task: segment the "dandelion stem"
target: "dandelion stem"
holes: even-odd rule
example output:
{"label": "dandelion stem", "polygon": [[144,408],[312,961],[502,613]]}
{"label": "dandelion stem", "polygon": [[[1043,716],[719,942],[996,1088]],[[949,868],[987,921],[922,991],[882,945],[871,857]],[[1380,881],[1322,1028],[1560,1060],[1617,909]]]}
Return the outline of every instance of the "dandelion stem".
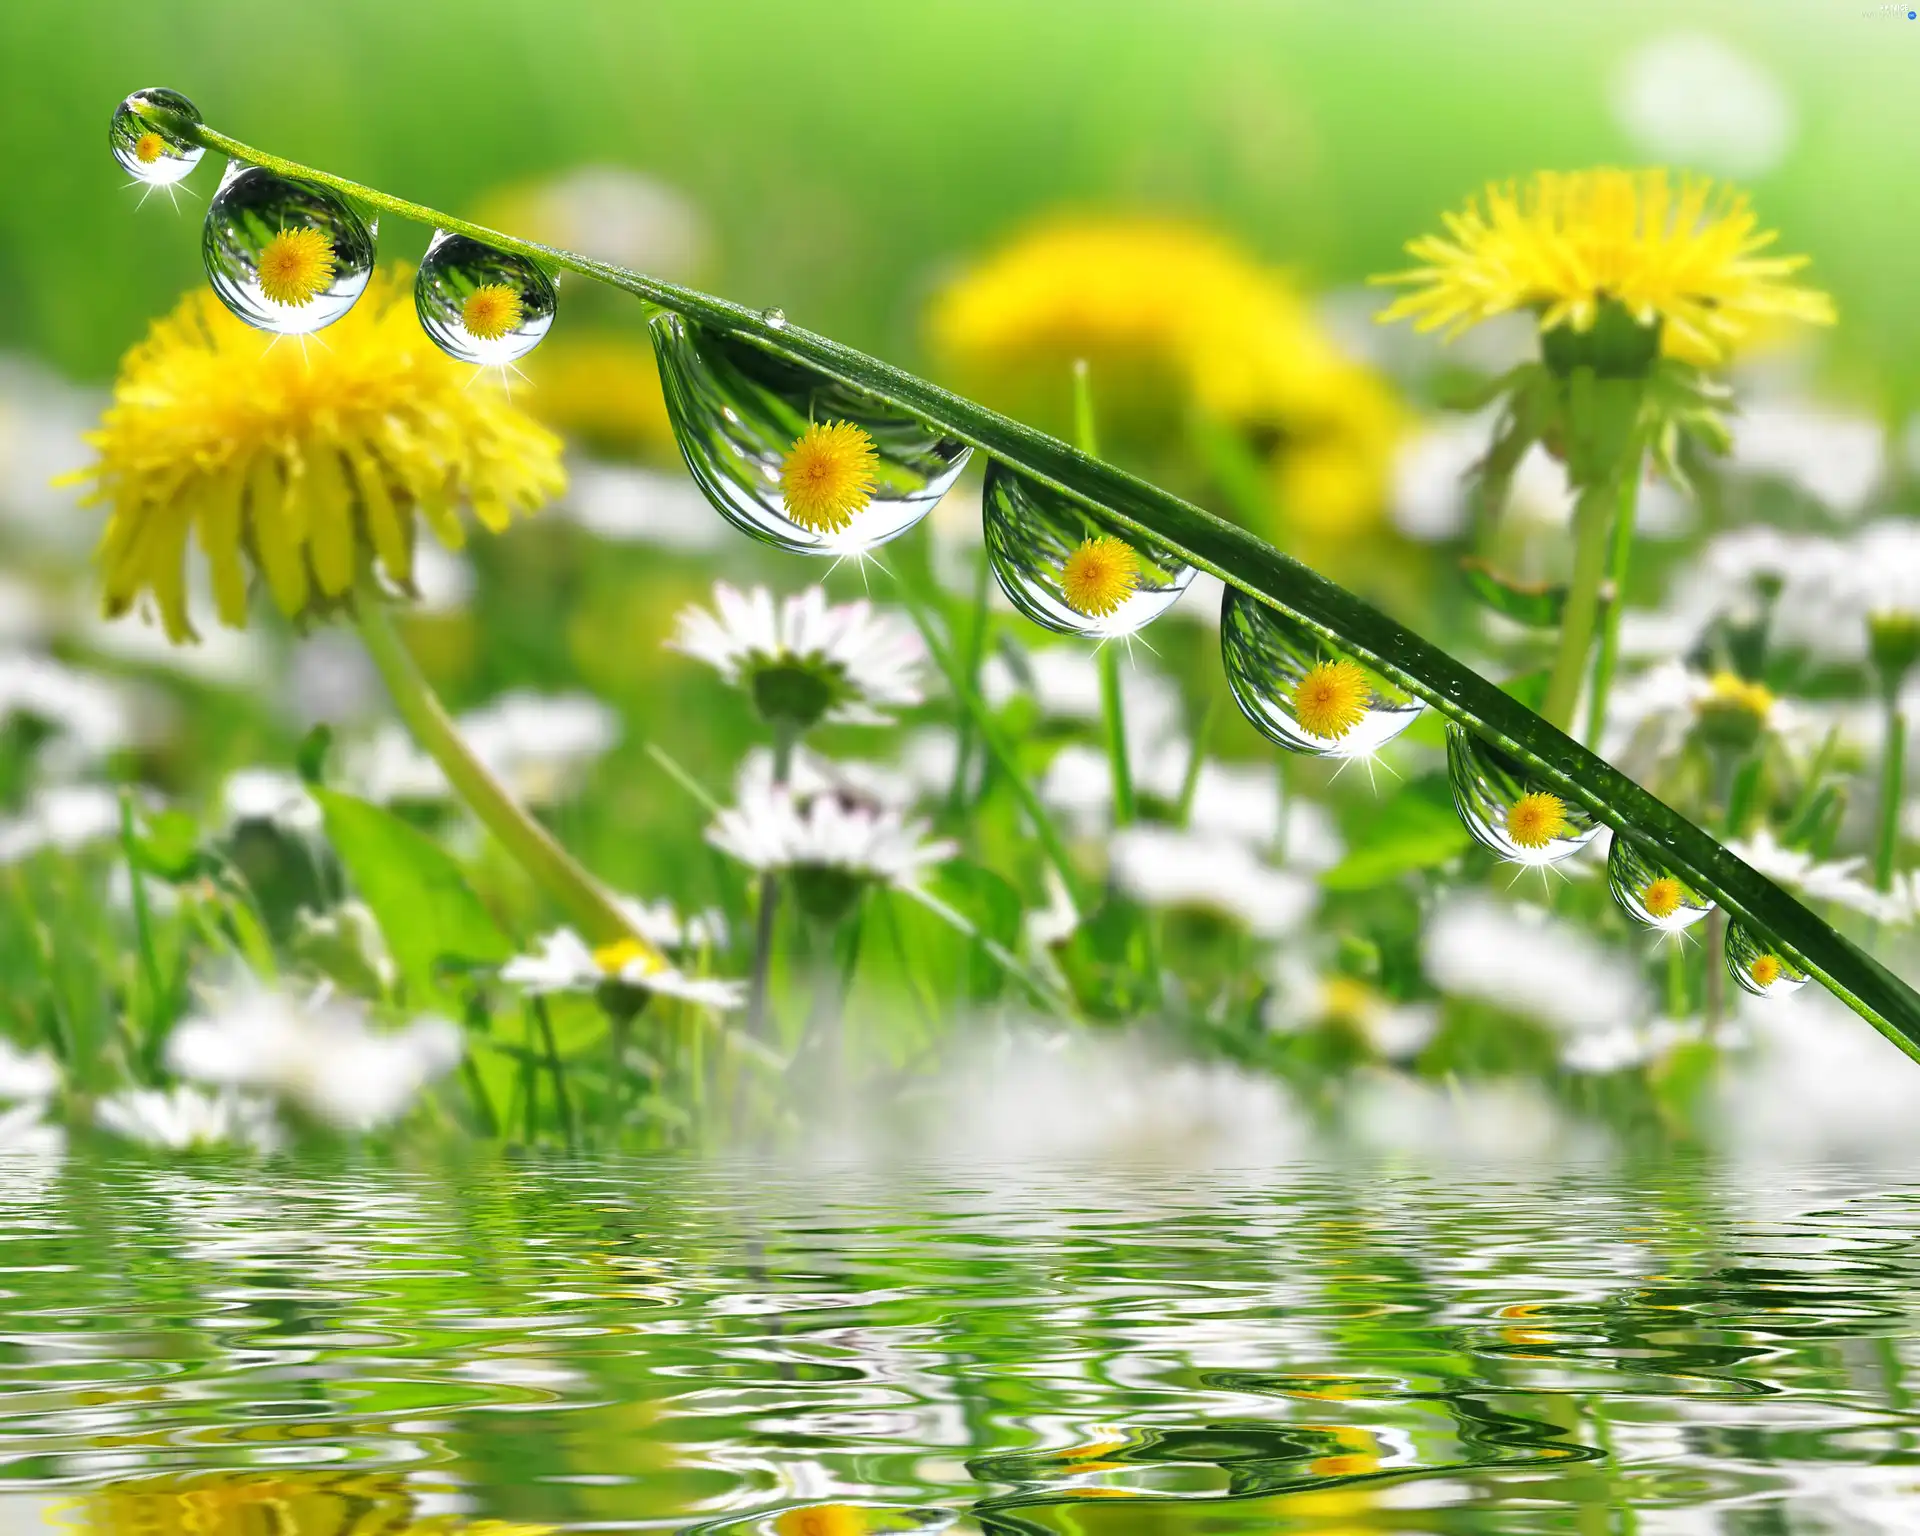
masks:
{"label": "dandelion stem", "polygon": [[629,938],[645,944],[612,898],[517,801],[465,742],[393,626],[382,601],[364,588],[356,605],[356,627],[406,726],[443,773],[471,812],[582,931],[590,943],[598,945]]}
{"label": "dandelion stem", "polygon": [[1609,531],[1614,494],[1611,482],[1582,488],[1575,509],[1576,556],[1557,652],[1541,713],[1551,723],[1564,731],[1570,727],[1586,668],[1599,604],[1600,586],[1606,570]]}
{"label": "dandelion stem", "polygon": [[1876,887],[1882,891],[1890,890],[1900,831],[1900,815],[1904,777],[1906,725],[1896,685],[1884,689],[1886,714],[1885,743],[1881,759],[1879,818],[1875,865]]}
{"label": "dandelion stem", "polygon": [[1611,684],[1617,662],[1620,629],[1635,528],[1639,474],[1635,472],[1622,475],[1606,577],[1607,592],[1601,612],[1599,649],[1594,668],[1585,735],[1586,742],[1597,750],[1601,741]]}

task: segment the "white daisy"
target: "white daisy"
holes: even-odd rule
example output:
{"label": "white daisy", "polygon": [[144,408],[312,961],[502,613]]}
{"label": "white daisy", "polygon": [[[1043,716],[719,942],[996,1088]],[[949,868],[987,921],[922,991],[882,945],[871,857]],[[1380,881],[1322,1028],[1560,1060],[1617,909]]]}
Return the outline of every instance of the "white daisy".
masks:
{"label": "white daisy", "polygon": [[1727,671],[1708,675],[1677,661],[1668,661],[1623,682],[1610,699],[1601,755],[1643,776],[1675,754],[1690,733],[1699,732],[1705,740],[1725,740],[1736,746],[1749,744],[1764,731],[1792,745],[1806,745],[1824,733],[1824,725],[1792,701],[1778,698],[1762,685],[1744,680]]}
{"label": "white daisy", "polygon": [[57,1091],[60,1081],[59,1069],[52,1057],[44,1051],[28,1052],[0,1037],[0,1100],[19,1102],[46,1100]]}
{"label": "white daisy", "polygon": [[119,796],[105,785],[48,785],[34,792],[18,817],[0,820],[0,866],[17,863],[48,848],[71,854],[96,843],[113,840],[120,834],[121,814]]}
{"label": "white daisy", "polygon": [[269,1104],[263,1100],[230,1093],[211,1095],[184,1084],[165,1090],[128,1089],[99,1101],[95,1110],[97,1124],[110,1133],[166,1151],[200,1151],[228,1145],[242,1146],[260,1153],[271,1153],[283,1140]]}
{"label": "white daisy", "polygon": [[1298,873],[1277,869],[1259,859],[1242,841],[1144,823],[1115,832],[1110,844],[1110,875],[1120,887],[1147,905],[1210,912],[1246,927],[1256,937],[1271,938],[1298,928],[1314,910],[1318,894],[1316,884]]}
{"label": "white daisy", "polygon": [[[896,768],[858,760],[832,759],[798,746],[791,755],[784,786],[798,801],[807,801],[821,795],[830,795],[848,804],[863,804],[906,811],[918,797],[918,787],[908,774]],[[770,792],[774,787],[774,754],[763,746],[747,752],[736,775],[736,795],[741,799]]]}
{"label": "white daisy", "polygon": [[[1704,1038],[1705,1031],[1703,1021],[1660,1018],[1642,1025],[1624,1019],[1602,1028],[1581,1030],[1564,1040],[1559,1053],[1560,1064],[1569,1071],[1585,1075],[1603,1075],[1654,1063],[1677,1045]],[[1722,1035],[1728,1035],[1734,1026],[1723,1026]]]}
{"label": "white daisy", "polygon": [[1875,920],[1901,922],[1911,909],[1906,902],[1879,891],[1861,877],[1866,859],[1858,856],[1837,860],[1822,860],[1805,851],[1784,847],[1768,827],[1760,826],[1750,838],[1729,840],[1728,849],[1764,876],[1814,902],[1829,902]]}
{"label": "white daisy", "polygon": [[679,614],[670,647],[714,667],[725,680],[746,692],[763,718],[773,726],[800,734],[818,723],[889,724],[889,710],[921,703],[919,675],[925,652],[921,638],[910,624],[863,601],[829,605],[824,589],[816,585],[776,602],[764,586],[744,594],[725,582],[713,588],[714,609],[691,605]]}
{"label": "white daisy", "polygon": [[248,821],[269,823],[294,836],[318,836],[323,823],[319,806],[297,774],[270,767],[243,768],[229,774],[221,788],[221,817],[228,828]]}
{"label": "white daisy", "polygon": [[317,1120],[345,1131],[366,1132],[397,1119],[420,1090],[458,1063],[465,1048],[460,1028],[442,1018],[422,1017],[398,1032],[373,1030],[360,1006],[324,993],[307,999],[251,984],[219,1000],[209,1012],[187,1019],[175,1028],[167,1043],[167,1066],[179,1075],[232,1090],[255,1090],[283,1100]]}
{"label": "white daisy", "polygon": [[66,1133],[57,1125],[48,1124],[43,1118],[44,1101],[32,1101],[11,1108],[0,1114],[0,1156],[57,1157],[65,1150]]}
{"label": "white daisy", "polygon": [[912,888],[926,868],[952,857],[957,847],[947,840],[926,841],[927,823],[896,810],[826,792],[804,798],[787,789],[743,785],[738,805],[722,812],[707,834],[709,842],[757,871],[786,874],[803,908],[820,921],[834,921],[848,912],[868,885],[880,884]]}
{"label": "white daisy", "polygon": [[672,997],[702,1006],[723,1010],[737,1009],[745,1003],[745,987],[737,982],[691,976],[660,960],[635,941],[626,940],[594,950],[573,929],[563,928],[542,937],[535,953],[511,958],[500,970],[500,979],[534,996],[560,992],[594,992],[610,984],[639,993]]}
{"label": "white daisy", "polygon": [[1439,1008],[1432,1002],[1395,1002],[1365,982],[1344,975],[1320,973],[1300,955],[1288,954],[1277,965],[1265,1012],[1265,1023],[1274,1032],[1291,1033],[1330,1023],[1344,1024],[1359,1032],[1380,1056],[1391,1061],[1405,1061],[1417,1056],[1436,1033],[1439,1023]]}
{"label": "white daisy", "polygon": [[[1009,649],[988,657],[980,671],[980,690],[985,701],[997,711],[1021,694],[1029,695],[1045,717],[1098,723],[1103,717],[1101,666],[1090,647],[1063,644],[1030,651]],[[1178,687],[1136,657],[1121,668],[1121,692],[1129,742],[1149,743],[1180,732],[1184,709]]]}
{"label": "white daisy", "polygon": [[714,518],[711,504],[686,475],[579,461],[569,468],[569,486],[560,510],[587,531],[608,542],[650,544],[686,553],[715,553],[737,536],[724,521]]}
{"label": "white daisy", "polygon": [[1730,177],[1752,179],[1774,168],[1790,149],[1796,132],[1793,104],[1778,80],[1759,63],[1710,32],[1676,31],[1658,36],[1634,49],[1616,72],[1609,95],[1615,121],[1648,159],[1681,164]]}
{"label": "white daisy", "polygon": [[1887,455],[1884,428],[1872,417],[1846,414],[1794,399],[1747,404],[1730,420],[1733,434],[1731,462],[1738,471],[1784,480],[1844,518],[1858,515],[1885,475]]}
{"label": "white daisy", "polygon": [[664,950],[675,951],[725,948],[728,937],[726,918],[718,909],[709,908],[682,916],[671,900],[663,898],[649,903],[625,897],[616,898],[616,905],[642,938]]}
{"label": "white daisy", "polygon": [[37,654],[21,652],[0,652],[0,725],[17,716],[29,719],[52,733],[52,740],[40,750],[47,771],[61,775],[73,773],[152,734],[138,717],[137,699],[120,683]]}
{"label": "white daisy", "polygon": [[1644,1017],[1647,1002],[1639,958],[1600,943],[1580,928],[1534,908],[1503,903],[1470,890],[1452,896],[1428,924],[1422,944],[1425,972],[1437,988],[1452,995],[1474,998],[1570,1033],[1608,1029],[1623,1020]]}
{"label": "white daisy", "polygon": [[[571,797],[595,762],[617,745],[622,731],[618,713],[584,692],[550,695],[515,689],[458,718],[458,726],[471,751],[526,803],[549,806]],[[404,802],[431,803],[448,799],[452,792],[439,768],[413,745],[410,737],[399,725],[389,724],[349,757],[346,777],[363,796],[378,803]]]}

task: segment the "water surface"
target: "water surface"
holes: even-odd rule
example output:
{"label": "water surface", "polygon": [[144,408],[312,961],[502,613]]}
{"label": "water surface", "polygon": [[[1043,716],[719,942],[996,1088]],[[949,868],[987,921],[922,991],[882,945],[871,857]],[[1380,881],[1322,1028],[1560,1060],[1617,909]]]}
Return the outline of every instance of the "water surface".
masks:
{"label": "water surface", "polygon": [[0,1168],[0,1522],[23,1533],[49,1525],[205,1536],[337,1536],[465,1530],[477,1522],[818,1536],[916,1528],[1028,1533],[1920,1531],[1914,1285],[1920,1261],[1920,1183],[1834,1168],[1734,1174],[1701,1163],[1514,1173],[1312,1166],[1229,1173],[1111,1168],[865,1170],[663,1161],[554,1162],[469,1169],[177,1167],[75,1160]]}

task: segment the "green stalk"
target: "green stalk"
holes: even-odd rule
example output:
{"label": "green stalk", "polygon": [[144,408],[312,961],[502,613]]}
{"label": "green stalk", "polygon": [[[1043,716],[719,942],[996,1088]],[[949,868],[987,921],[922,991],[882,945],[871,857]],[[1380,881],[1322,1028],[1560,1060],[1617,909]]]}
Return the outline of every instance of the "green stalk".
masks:
{"label": "green stalk", "polygon": [[570,1152],[576,1145],[576,1127],[570,1096],[567,1089],[564,1070],[559,1056],[556,1038],[544,998],[533,997],[531,1004],[540,1032],[564,1142]]}
{"label": "green stalk", "polygon": [[[762,872],[759,882],[759,895],[745,1026],[749,1035],[757,1039],[765,1039],[771,962],[780,889],[777,873],[770,869]],[[780,729],[774,733],[772,783],[777,790],[788,783],[796,741],[792,731]]]}
{"label": "green stalk", "polygon": [[[983,542],[978,558],[971,601],[970,624],[960,661],[961,668],[970,685],[977,687],[989,623],[989,596],[993,580],[989,555]],[[954,772],[948,795],[948,810],[957,814],[965,802],[975,743],[973,715],[963,711],[958,722]]]}
{"label": "green stalk", "polygon": [[365,591],[355,606],[355,625],[401,717],[419,745],[433,758],[465,805],[582,932],[589,943],[598,946],[630,938],[644,944],[612,898],[513,797],[487,767],[471,751],[394,628],[382,601]]}
{"label": "green stalk", "polygon": [[1142,537],[1159,540],[1172,554],[1284,612],[1449,719],[1496,743],[1549,790],[1600,819],[1714,899],[1722,911],[1769,935],[1781,955],[1802,966],[1911,1056],[1920,1059],[1920,995],[1801,903],[1732,855],[1715,839],[1491,682],[1346,590],[1242,529],[1111,465],[882,361],[759,311],[576,254],[507,235],[249,146],[203,123],[186,120],[149,104],[140,109],[147,120],[192,143],[331,189],[378,212],[464,235],[555,269],[578,272],[881,399]]}
{"label": "green stalk", "polygon": [[1904,778],[1906,724],[1896,685],[1885,688],[1886,738],[1881,762],[1879,820],[1875,865],[1876,885],[1881,892],[1890,889],[1900,833],[1900,816]]}
{"label": "green stalk", "polygon": [[1610,483],[1582,488],[1575,510],[1576,557],[1561,630],[1560,640],[1541,714],[1551,724],[1565,731],[1570,725],[1587,665],[1599,603],[1600,588],[1605,572],[1613,496]]}
{"label": "green stalk", "polygon": [[1635,529],[1639,475],[1637,463],[1632,471],[1622,476],[1606,578],[1611,597],[1603,605],[1599,650],[1594,670],[1585,739],[1596,751],[1601,742],[1611,684],[1616,667],[1621,623]]}

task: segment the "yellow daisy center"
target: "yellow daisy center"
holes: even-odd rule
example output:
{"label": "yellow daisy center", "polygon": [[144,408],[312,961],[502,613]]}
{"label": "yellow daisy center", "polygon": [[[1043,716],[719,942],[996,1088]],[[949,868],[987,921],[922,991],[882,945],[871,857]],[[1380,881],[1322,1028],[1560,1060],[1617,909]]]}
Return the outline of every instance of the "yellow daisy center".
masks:
{"label": "yellow daisy center", "polygon": [[336,268],[335,252],[328,236],[317,228],[305,226],[276,233],[261,252],[258,265],[258,281],[265,298],[277,304],[301,308],[331,286]]}
{"label": "yellow daisy center", "polygon": [[1698,706],[1703,711],[1745,712],[1763,725],[1768,719],[1775,701],[1770,690],[1762,684],[1723,670],[1714,675],[1710,683],[1710,693]]}
{"label": "yellow daisy center", "polygon": [[1109,534],[1087,538],[1061,565],[1060,582],[1065,601],[1076,613],[1097,618],[1107,617],[1117,611],[1137,588],[1140,571],[1139,555],[1128,543]]}
{"label": "yellow daisy center", "polygon": [[870,504],[876,485],[877,448],[867,431],[849,422],[812,423],[794,444],[782,466],[780,483],[786,510],[796,523],[817,532],[840,532],[849,527],[855,515]]}
{"label": "yellow daisy center", "polygon": [[656,951],[635,937],[627,937],[597,948],[592,952],[595,963],[606,976],[618,976],[636,963],[640,964],[644,974],[651,974],[663,968],[663,961]]}
{"label": "yellow daisy center", "polygon": [[136,141],[134,147],[134,156],[143,164],[152,165],[164,155],[166,147],[165,142],[159,134],[154,132],[148,132],[141,135]]}
{"label": "yellow daisy center", "polygon": [[1650,881],[1640,890],[1639,897],[1642,906],[1648,915],[1656,919],[1664,919],[1672,916],[1681,906],[1684,893],[1679,881],[1669,876],[1661,876]]}
{"label": "yellow daisy center", "polygon": [[1363,668],[1350,659],[1334,661],[1321,661],[1308,670],[1295,688],[1292,702],[1295,719],[1306,733],[1323,740],[1339,740],[1366,718],[1372,702],[1372,686]]}
{"label": "yellow daisy center", "polygon": [[1784,968],[1780,958],[1770,953],[1764,953],[1753,959],[1748,966],[1748,973],[1755,983],[1762,988],[1769,988],[1781,977]]}
{"label": "yellow daisy center", "polygon": [[1515,845],[1528,849],[1542,849],[1569,830],[1565,804],[1559,797],[1547,792],[1531,792],[1524,795],[1511,806],[1506,815],[1506,832]]}
{"label": "yellow daisy center", "polygon": [[518,328],[524,318],[524,306],[518,293],[508,286],[495,283],[478,287],[464,301],[461,311],[462,324],[468,333],[484,342],[502,339]]}

